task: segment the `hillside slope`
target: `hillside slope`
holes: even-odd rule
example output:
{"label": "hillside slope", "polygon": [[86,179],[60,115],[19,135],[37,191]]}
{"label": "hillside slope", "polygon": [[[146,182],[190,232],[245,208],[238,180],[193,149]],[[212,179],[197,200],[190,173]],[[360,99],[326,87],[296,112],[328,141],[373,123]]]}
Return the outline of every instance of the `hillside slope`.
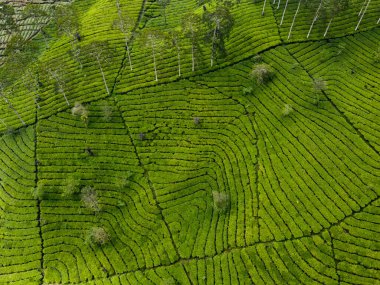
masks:
{"label": "hillside slope", "polygon": [[[78,1],[74,3],[80,14],[82,47],[94,41],[107,41],[106,53],[114,55],[104,66],[104,80],[96,63],[83,55],[80,64],[68,55],[72,45],[68,37],[58,37],[39,57],[40,63],[59,63],[65,73],[65,86],[68,105],[52,78],[43,82],[38,109],[23,78],[5,92],[25,123],[25,127],[4,101],[0,101],[0,131],[0,284],[378,284],[380,264],[379,216],[380,212],[380,65],[375,56],[380,47],[379,0],[371,0],[359,28],[355,29],[362,2],[354,1],[346,11],[335,17],[327,36],[323,36],[327,23],[321,19],[316,22],[310,37],[306,38],[316,7],[301,6],[289,40],[288,33],[299,1],[290,1],[281,26],[282,4],[267,2],[262,16],[263,3],[244,0],[232,10],[236,23],[226,44],[227,56],[209,67],[210,48],[203,43],[194,73],[191,64],[191,44],[186,40],[181,41],[182,74],[179,78],[176,49],[166,47],[156,54],[158,77],[156,82],[151,50],[141,43],[141,36],[146,29],[166,30],[177,27],[188,11],[198,9],[194,0],[172,0],[166,10],[167,24],[155,0],[120,1],[123,12],[136,21],[130,42],[133,71],[130,70],[123,34],[112,27],[118,13],[114,0]],[[76,178],[79,188],[95,189],[100,211],[86,208],[79,193],[64,195],[72,179]],[[273,67],[274,77],[266,84],[252,86],[251,69],[259,60]],[[88,233],[95,227],[105,228],[111,237],[109,242],[101,247],[88,241]],[[89,119],[87,125],[70,113],[76,101],[88,107]],[[326,85],[317,94],[314,87],[318,79]],[[218,200],[227,197],[227,204],[218,209]]]}

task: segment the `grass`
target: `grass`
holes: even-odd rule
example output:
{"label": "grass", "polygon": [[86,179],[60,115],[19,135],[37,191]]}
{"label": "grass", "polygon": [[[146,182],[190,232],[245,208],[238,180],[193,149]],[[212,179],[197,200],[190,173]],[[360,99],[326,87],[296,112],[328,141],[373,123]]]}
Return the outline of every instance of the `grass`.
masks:
{"label": "grass", "polygon": [[[109,0],[75,1],[81,16],[82,46],[95,41],[107,41],[115,56],[103,69],[112,93],[107,95],[98,66],[83,55],[83,70],[67,53],[71,47],[68,37],[57,37],[40,57],[42,62],[57,60],[64,63],[69,107],[55,87],[54,79],[47,79],[41,89],[41,109],[37,109],[21,80],[15,87],[10,100],[29,126],[22,127],[17,117],[1,101],[0,106],[1,118],[15,133],[7,133],[5,124],[0,127],[0,284],[292,284],[376,284],[379,280],[378,232],[380,175],[379,114],[379,65],[373,53],[379,49],[380,33],[372,20],[378,17],[376,1],[372,0],[358,32],[354,32],[355,23],[347,15],[356,15],[360,3],[355,0],[346,15],[340,14],[334,21],[327,39],[323,39],[323,21],[318,21],[309,41],[305,37],[312,17],[302,5],[290,41],[285,40],[298,2],[290,1],[283,25],[279,27],[280,10],[267,1],[265,16],[261,17],[262,2],[244,1],[233,10],[237,23],[227,43],[228,57],[209,68],[209,47],[202,46],[203,53],[193,74],[188,42],[181,41],[182,77],[177,78],[177,58],[174,50],[166,49],[157,54],[158,84],[155,80],[150,51],[142,47],[137,37],[147,28],[164,29],[164,20],[154,1],[121,1],[123,11],[140,22],[135,26],[136,38],[130,42],[133,67],[132,73],[126,59],[123,34],[110,28],[117,13],[115,4]],[[195,0],[172,1],[167,10],[167,28],[176,27],[183,14],[194,8]],[[273,76],[264,84],[257,84],[251,76],[252,68],[258,65],[270,66]],[[80,118],[84,110],[87,117],[85,124]]]}

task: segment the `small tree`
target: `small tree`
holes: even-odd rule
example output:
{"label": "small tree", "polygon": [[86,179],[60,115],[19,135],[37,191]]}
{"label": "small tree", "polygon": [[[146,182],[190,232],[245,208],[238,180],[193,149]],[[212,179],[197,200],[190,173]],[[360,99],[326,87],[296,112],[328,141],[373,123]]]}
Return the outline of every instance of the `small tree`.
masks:
{"label": "small tree", "polygon": [[254,66],[251,72],[251,77],[254,78],[259,85],[263,84],[271,80],[274,74],[274,72],[271,66],[267,64],[263,63],[262,64],[258,64]]}
{"label": "small tree", "polygon": [[87,127],[88,126],[89,120],[89,111],[87,107],[82,105],[81,103],[77,102],[75,102],[75,106],[73,107],[71,111],[73,116],[80,116],[80,118],[84,123]]}
{"label": "small tree", "polygon": [[68,197],[72,195],[80,192],[80,179],[74,175],[71,175],[67,177],[64,184],[63,189],[62,195],[65,197]]}
{"label": "small tree", "polygon": [[340,12],[347,8],[349,4],[349,0],[323,0],[322,7],[326,17],[331,19],[330,20],[326,28],[324,35],[325,38],[327,34],[333,20]]}
{"label": "small tree", "polygon": [[214,208],[219,211],[223,211],[227,209],[229,205],[230,201],[229,195],[225,193],[214,191],[213,190],[212,195],[214,204]]}
{"label": "small tree", "polygon": [[190,40],[191,44],[192,66],[192,70],[194,73],[195,68],[195,64],[196,52],[200,50],[200,48],[199,41],[201,36],[202,30],[202,23],[201,18],[199,15],[192,13],[185,15],[183,19],[182,20],[182,30],[184,34],[184,36]]}
{"label": "small tree", "polygon": [[320,98],[321,93],[322,93],[327,89],[327,85],[326,81],[320,78],[316,78],[318,79],[314,79],[313,83],[313,87],[315,96],[315,103],[318,107],[319,104]]}
{"label": "small tree", "polygon": [[282,111],[282,115],[285,117],[289,115],[293,112],[293,107],[289,104],[285,104],[283,109]]}
{"label": "small tree", "polygon": [[214,11],[211,12],[207,10],[204,12],[203,19],[207,26],[207,31],[205,39],[211,46],[210,66],[213,66],[214,59],[219,55],[224,56],[226,55],[225,44],[225,39],[227,39],[233,27],[234,20],[230,12],[228,7],[224,5],[217,5]]}
{"label": "small tree", "polygon": [[81,200],[85,207],[95,212],[99,212],[101,209],[99,202],[97,193],[94,188],[90,186],[85,186],[87,187],[82,188],[82,191]]}
{"label": "small tree", "polygon": [[90,242],[101,246],[104,245],[109,242],[111,238],[109,234],[104,227],[94,227],[92,228],[91,228],[88,234],[88,237]]}
{"label": "small tree", "polygon": [[113,111],[113,107],[107,104],[103,106],[102,107],[103,120],[106,122],[110,122],[112,118]]}

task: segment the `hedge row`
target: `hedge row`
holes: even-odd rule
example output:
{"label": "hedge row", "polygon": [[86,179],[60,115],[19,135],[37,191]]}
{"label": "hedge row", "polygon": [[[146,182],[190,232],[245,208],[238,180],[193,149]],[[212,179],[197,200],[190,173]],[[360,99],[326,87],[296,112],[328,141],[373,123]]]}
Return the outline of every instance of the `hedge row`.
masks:
{"label": "hedge row", "polygon": [[[137,158],[131,139],[116,108],[111,102],[101,101],[89,106],[90,117],[88,127],[77,117],[73,117],[68,111],[38,122],[38,142],[39,184],[44,190],[41,206],[41,216],[45,220],[41,230],[44,243],[44,258],[45,282],[50,283],[84,282],[84,281],[139,269],[172,263],[177,257],[167,229],[154,199],[154,194],[151,189]],[[68,184],[67,179],[73,176],[79,182],[78,190],[88,186],[93,187],[97,193],[101,210],[96,214],[83,206],[80,193],[66,197],[62,196]],[[88,232],[93,227],[104,227],[111,236],[111,241],[102,248],[87,242]],[[110,121],[104,121],[103,107],[114,108]]]}
{"label": "hedge row", "polygon": [[38,209],[37,202],[33,197],[32,192],[35,186],[35,171],[34,142],[35,136],[33,127],[29,127],[16,134],[3,136],[0,140],[0,249],[0,284],[39,284],[42,277],[41,272],[41,241],[39,233],[38,220]]}

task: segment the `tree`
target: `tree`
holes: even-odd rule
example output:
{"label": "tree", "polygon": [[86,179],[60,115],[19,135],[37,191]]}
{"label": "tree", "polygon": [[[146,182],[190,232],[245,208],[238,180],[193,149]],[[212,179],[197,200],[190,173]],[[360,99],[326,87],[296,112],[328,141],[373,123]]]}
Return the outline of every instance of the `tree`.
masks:
{"label": "tree", "polygon": [[347,8],[349,4],[349,0],[323,0],[322,7],[326,17],[330,19],[324,34],[324,38],[326,36],[333,20],[335,17],[337,15],[342,11]]}
{"label": "tree", "polygon": [[[365,1],[362,8],[360,12],[359,13],[360,18],[355,28],[355,31],[357,31],[366,11],[367,11],[367,9],[371,1],[372,0],[367,0],[367,2],[365,6],[364,7]],[[377,25],[379,22],[378,20]]]}
{"label": "tree", "polygon": [[299,0],[297,8],[294,16],[293,19],[291,26],[289,30],[289,31],[287,39],[289,40],[289,39],[291,35],[292,30],[295,22],[295,20],[298,14],[301,3],[302,0]]}
{"label": "tree", "polygon": [[67,177],[65,181],[65,185],[63,187],[63,191],[62,195],[65,197],[68,197],[79,192],[80,190],[80,180],[77,176],[73,175],[71,175]]}
{"label": "tree", "polygon": [[167,35],[170,46],[175,49],[176,53],[177,53],[178,69],[178,75],[180,78],[181,74],[181,54],[180,56],[181,48],[179,42],[180,42],[182,35],[182,33],[178,30],[170,30]]}
{"label": "tree", "polygon": [[206,34],[205,41],[211,43],[211,48],[210,65],[213,66],[214,59],[219,55],[224,56],[226,55],[225,44],[225,39],[228,38],[231,31],[233,27],[234,20],[227,6],[221,5],[217,5],[214,11],[211,12],[207,10],[204,12],[203,19],[207,26],[208,30]]}
{"label": "tree", "polygon": [[110,240],[110,236],[106,229],[102,227],[93,227],[89,232],[88,237],[90,242],[94,243],[98,245],[103,245],[109,242]]}
{"label": "tree", "polygon": [[119,29],[123,34],[125,39],[125,43],[131,72],[133,70],[130,52],[129,43],[129,42],[132,37],[133,30],[135,26],[135,21],[131,18],[127,16],[123,16],[120,11],[118,14],[118,19],[116,19],[113,23],[113,27]]}
{"label": "tree", "polygon": [[38,63],[33,63],[27,67],[25,71],[24,78],[23,83],[24,81],[24,85],[28,90],[32,96],[35,103],[38,109],[42,108],[41,107],[39,103],[40,99],[40,85],[38,73],[39,68]]}
{"label": "tree", "polygon": [[47,43],[46,34],[43,30],[43,26],[46,22],[46,18],[50,18],[52,13],[51,9],[48,8],[49,6],[47,8],[43,9],[40,4],[38,4],[28,3],[22,11],[22,16],[23,20],[30,20],[42,34],[44,40],[45,46],[46,49],[47,47]]}
{"label": "tree", "polygon": [[81,200],[85,207],[95,212],[99,212],[101,209],[99,202],[97,193],[94,188],[90,186],[87,186],[82,189],[82,191]]}
{"label": "tree", "polygon": [[18,30],[18,27],[15,18],[15,11],[14,7],[10,4],[2,3],[0,3],[0,20],[1,18],[0,25],[0,29],[1,31],[5,31],[6,34],[12,34]]}
{"label": "tree", "polygon": [[258,85],[259,84],[260,85],[265,83],[272,79],[274,73],[272,68],[270,65],[263,63],[262,63],[254,66],[251,72],[251,77],[255,79]]}
{"label": "tree", "polygon": [[185,15],[183,19],[182,20],[182,30],[184,34],[185,37],[189,39],[191,43],[192,65],[192,70],[194,73],[195,69],[195,59],[196,51],[200,50],[199,40],[201,36],[202,28],[202,21],[200,16],[196,14],[192,13]]}
{"label": "tree", "polygon": [[212,195],[214,204],[214,208],[219,211],[223,211],[227,209],[229,205],[230,201],[230,198],[228,194],[220,192],[214,191],[213,190]]}
{"label": "tree", "polygon": [[318,107],[320,99],[320,94],[324,92],[327,88],[327,84],[326,81],[320,78],[318,78],[313,80],[313,88],[315,96],[315,103]]}
{"label": "tree", "polygon": [[55,8],[55,13],[56,27],[57,25],[59,35],[64,35],[68,37],[73,41],[77,39],[77,34],[79,31],[80,26],[78,16],[76,10],[70,5],[60,5]]}
{"label": "tree", "polygon": [[167,24],[166,13],[166,7],[170,4],[170,0],[156,0],[157,3],[160,7],[162,11],[163,12],[165,25]]}
{"label": "tree", "polygon": [[154,69],[155,77],[155,81],[158,81],[157,69],[156,62],[156,56],[157,50],[162,49],[164,45],[164,37],[162,33],[158,30],[154,29],[147,29],[143,31],[142,36],[141,38],[145,46],[146,46],[152,50],[152,54]]}
{"label": "tree", "polygon": [[100,71],[107,95],[110,95],[110,91],[107,82],[103,67],[110,64],[113,58],[114,54],[114,50],[109,46],[107,42],[103,41],[95,41],[83,47],[83,50],[86,55],[90,57],[90,59],[95,59]]}
{"label": "tree", "polygon": [[67,88],[68,90],[66,79],[66,73],[64,67],[61,62],[57,59],[53,59],[48,62],[46,62],[40,66],[41,71],[45,76],[46,74],[47,78],[54,81],[56,89],[56,92],[62,94],[64,98],[67,105],[70,106],[70,103],[67,97]]}
{"label": "tree", "polygon": [[74,106],[71,111],[73,116],[79,116],[82,121],[83,121],[87,128],[89,121],[89,111],[87,107],[82,105],[81,103],[77,102],[75,102],[75,106]]}
{"label": "tree", "polygon": [[308,32],[307,37],[308,39],[310,35],[313,27],[315,23],[319,17],[320,16],[320,12],[323,2],[323,0],[321,0],[316,12],[315,16],[314,17]]}

